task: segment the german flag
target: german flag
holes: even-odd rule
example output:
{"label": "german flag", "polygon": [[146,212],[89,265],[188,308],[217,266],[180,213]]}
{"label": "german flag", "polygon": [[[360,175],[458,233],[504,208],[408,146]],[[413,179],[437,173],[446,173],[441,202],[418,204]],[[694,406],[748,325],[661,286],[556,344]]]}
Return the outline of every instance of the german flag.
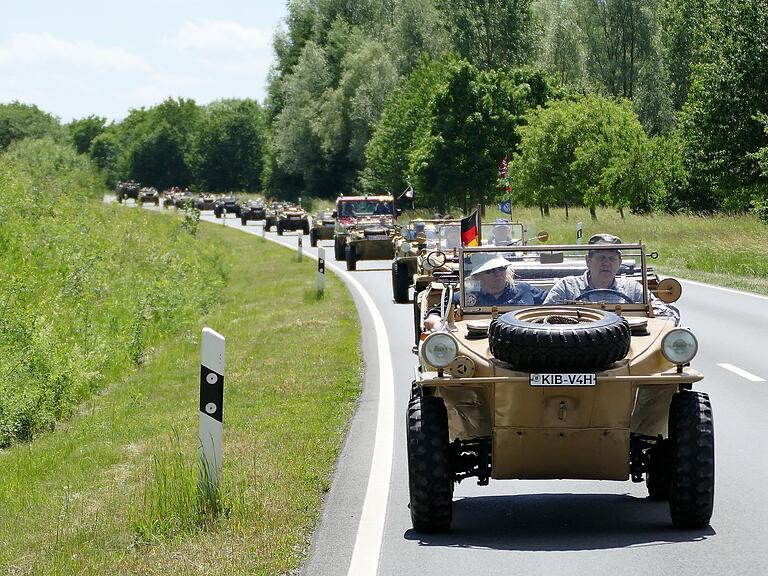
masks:
{"label": "german flag", "polygon": [[479,246],[479,230],[478,213],[476,209],[471,215],[461,219],[461,238],[462,246]]}

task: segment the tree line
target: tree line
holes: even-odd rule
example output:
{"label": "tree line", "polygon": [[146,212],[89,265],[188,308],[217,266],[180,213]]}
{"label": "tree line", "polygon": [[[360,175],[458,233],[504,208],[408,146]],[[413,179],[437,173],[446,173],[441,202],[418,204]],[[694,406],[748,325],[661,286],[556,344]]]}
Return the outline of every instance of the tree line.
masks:
{"label": "tree line", "polygon": [[[501,158],[508,157],[512,201],[543,208],[581,206],[637,211],[751,211],[768,220],[768,72],[768,11],[764,0],[506,0],[360,0],[290,0],[285,25],[274,39],[274,58],[265,103],[233,99],[198,107],[192,100],[168,100],[148,110],[132,110],[124,121],[107,125],[102,118],[90,117],[60,127],[80,152],[89,154],[110,178],[131,177],[158,185],[191,185],[217,190],[261,190],[288,199],[304,196],[331,198],[343,192],[400,192],[412,183],[417,206],[441,209],[499,200],[508,196],[498,169]],[[22,104],[0,106],[0,149],[15,137],[7,120]],[[24,124],[32,135],[46,129],[45,114],[37,110],[35,121]]]}

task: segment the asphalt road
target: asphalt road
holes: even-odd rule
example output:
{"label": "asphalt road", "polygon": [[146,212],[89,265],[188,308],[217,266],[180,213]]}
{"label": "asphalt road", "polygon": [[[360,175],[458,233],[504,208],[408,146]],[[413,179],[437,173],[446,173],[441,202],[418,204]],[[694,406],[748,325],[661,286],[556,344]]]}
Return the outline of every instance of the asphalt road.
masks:
{"label": "asphalt road", "polygon": [[[346,273],[343,262],[333,262],[332,242],[323,242],[329,270],[337,271],[349,285],[360,312],[367,369],[364,388],[303,571],[307,576],[380,575],[580,575],[768,575],[768,498],[764,486],[768,463],[763,444],[768,437],[768,420],[762,406],[768,403],[768,298],[686,282],[679,305],[684,322],[698,337],[701,349],[693,363],[706,377],[696,388],[711,394],[716,436],[716,496],[711,527],[693,532],[672,529],[666,503],[649,502],[644,484],[607,481],[491,481],[489,486],[479,488],[471,478],[456,486],[453,529],[448,535],[425,535],[414,532],[410,526],[405,451],[405,411],[416,359],[412,352],[412,306],[392,302],[390,262],[360,261],[356,272]],[[269,238],[295,248],[298,236],[267,233]],[[261,225],[250,223],[246,231],[261,235]],[[241,229],[239,220],[228,218],[225,225]],[[304,254],[316,254],[304,236]],[[206,213],[203,220],[219,221]]]}

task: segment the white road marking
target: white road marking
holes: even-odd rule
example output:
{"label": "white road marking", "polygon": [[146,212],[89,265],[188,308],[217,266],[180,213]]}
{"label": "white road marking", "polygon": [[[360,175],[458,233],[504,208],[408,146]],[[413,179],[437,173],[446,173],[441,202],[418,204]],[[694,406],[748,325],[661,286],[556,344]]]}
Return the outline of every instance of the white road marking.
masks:
{"label": "white road marking", "polygon": [[[379,385],[379,397],[374,449],[365,498],[359,522],[357,534],[347,576],[375,576],[378,572],[378,567],[388,500],[393,458],[394,418],[394,379],[389,341],[385,323],[373,300],[360,283],[348,272],[337,265],[326,260],[326,268],[330,268],[356,290],[363,300],[373,321],[377,342]],[[295,250],[297,246],[291,243],[292,237],[278,239],[267,237],[271,241]],[[317,255],[310,253],[305,254],[317,261]],[[243,228],[247,233],[252,230]],[[252,233],[256,233],[256,226]]]}
{"label": "white road marking", "polygon": [[766,300],[768,301],[768,296],[766,296],[745,291],[717,286],[696,281],[684,279],[679,279],[682,284],[687,283],[706,288],[708,288],[740,295],[753,297],[756,298]]}
{"label": "white road marking", "polygon": [[737,367],[731,364],[725,363],[719,363],[718,366],[735,374],[753,382],[765,382],[766,380],[747,371]]}

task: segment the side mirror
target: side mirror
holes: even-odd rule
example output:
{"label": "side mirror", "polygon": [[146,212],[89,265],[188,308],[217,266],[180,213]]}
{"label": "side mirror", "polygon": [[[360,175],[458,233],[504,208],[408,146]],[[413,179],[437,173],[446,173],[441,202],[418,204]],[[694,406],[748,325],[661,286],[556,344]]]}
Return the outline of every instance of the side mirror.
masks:
{"label": "side mirror", "polygon": [[332,213],[332,216],[334,219],[337,218],[338,214],[336,210],[335,209]]}
{"label": "side mirror", "polygon": [[680,298],[682,291],[682,286],[675,278],[665,278],[659,282],[656,289],[652,291],[657,297],[665,303],[671,303],[675,302]]}

